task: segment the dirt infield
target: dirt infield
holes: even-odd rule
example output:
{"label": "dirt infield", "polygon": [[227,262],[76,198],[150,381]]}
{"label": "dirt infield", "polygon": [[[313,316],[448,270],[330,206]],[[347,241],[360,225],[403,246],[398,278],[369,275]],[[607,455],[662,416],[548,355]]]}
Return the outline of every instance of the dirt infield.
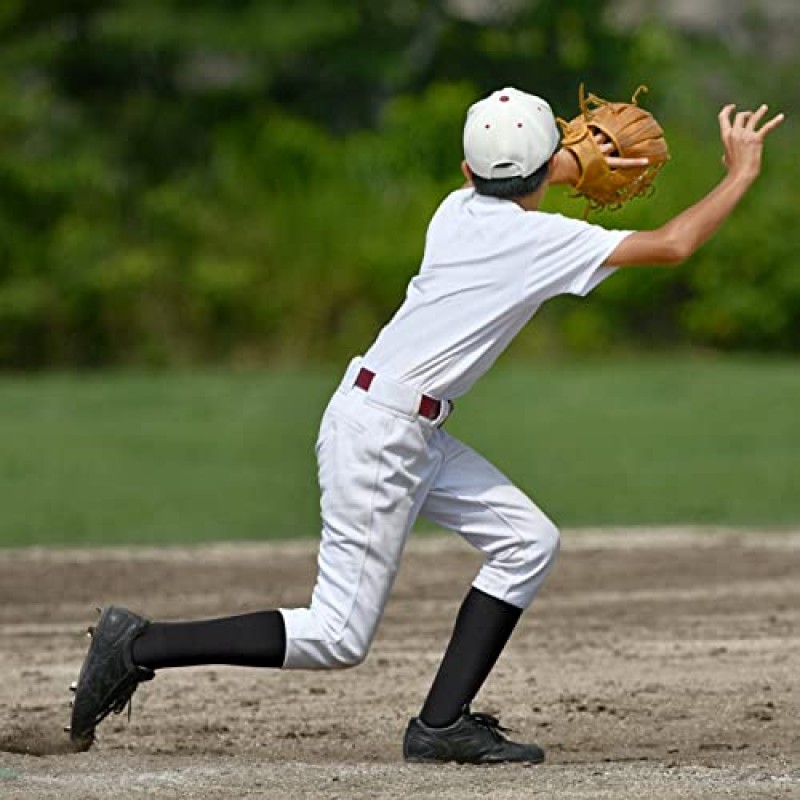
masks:
{"label": "dirt infield", "polygon": [[306,603],[314,570],[314,543],[206,547],[189,550],[12,551],[0,557],[0,798],[326,798],[419,797],[456,798],[800,798],[800,533],[628,531],[567,533],[559,563],[534,608],[525,616],[475,708],[501,713],[503,722],[548,749],[544,767],[442,768],[403,765],[399,745],[406,718],[417,710],[446,640],[458,604],[478,564],[474,554],[455,537],[412,539],[381,631],[367,663],[356,670],[334,673],[283,673],[222,667],[166,671],[136,694],[131,723],[122,715],[101,725],[97,745],[90,753],[71,754],[62,727],[68,719],[68,684],[75,679],[87,643],[80,633],[94,617],[94,606],[114,601],[163,619],[210,615]]}

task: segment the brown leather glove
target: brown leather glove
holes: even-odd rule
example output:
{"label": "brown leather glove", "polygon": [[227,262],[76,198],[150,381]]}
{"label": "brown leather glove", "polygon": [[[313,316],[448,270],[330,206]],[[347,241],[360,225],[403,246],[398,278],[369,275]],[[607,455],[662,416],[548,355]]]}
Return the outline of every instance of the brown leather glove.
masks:
{"label": "brown leather glove", "polygon": [[[670,157],[663,130],[652,114],[640,107],[637,101],[638,95],[647,88],[641,85],[632,96],[631,103],[606,101],[592,94],[586,95],[581,84],[579,95],[581,113],[570,121],[558,120],[563,132],[562,147],[576,159],[579,170],[579,178],[575,186],[577,193],[588,200],[590,208],[619,207],[632,198],[647,193],[660,169]],[[624,158],[647,158],[649,163],[644,167],[611,168],[606,159],[608,155]]]}

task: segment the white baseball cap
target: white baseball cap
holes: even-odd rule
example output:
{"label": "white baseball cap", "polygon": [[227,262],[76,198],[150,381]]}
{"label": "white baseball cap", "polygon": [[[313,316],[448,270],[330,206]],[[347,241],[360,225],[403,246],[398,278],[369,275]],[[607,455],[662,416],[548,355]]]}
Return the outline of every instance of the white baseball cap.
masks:
{"label": "white baseball cap", "polygon": [[509,87],[497,91],[472,105],[468,111],[463,134],[464,158],[474,174],[486,179],[491,179],[529,176],[547,162],[555,152],[560,142],[560,133],[550,106],[546,101],[536,96]]}

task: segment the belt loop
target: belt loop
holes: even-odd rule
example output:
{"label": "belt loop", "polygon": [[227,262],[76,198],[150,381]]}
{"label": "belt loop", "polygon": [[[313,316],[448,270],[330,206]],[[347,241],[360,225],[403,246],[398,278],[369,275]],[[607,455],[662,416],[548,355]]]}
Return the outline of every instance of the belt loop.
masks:
{"label": "belt loop", "polygon": [[441,402],[441,407],[440,412],[436,419],[432,420],[432,424],[437,428],[441,428],[446,423],[454,408],[454,404],[452,400],[443,399]]}
{"label": "belt loop", "polygon": [[356,378],[361,368],[362,358],[361,356],[355,356],[349,363],[341,382],[338,390],[346,394],[353,389]]}

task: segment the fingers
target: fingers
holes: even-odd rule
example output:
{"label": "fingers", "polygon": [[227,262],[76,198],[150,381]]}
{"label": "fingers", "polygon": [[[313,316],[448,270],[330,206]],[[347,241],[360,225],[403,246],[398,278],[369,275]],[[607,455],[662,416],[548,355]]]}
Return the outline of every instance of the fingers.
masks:
{"label": "fingers", "polygon": [[607,155],[615,151],[615,146],[613,142],[609,140],[606,136],[600,133],[596,133],[593,137],[596,144],[601,153]]}
{"label": "fingers", "polygon": [[756,126],[761,120],[764,116],[766,112],[768,107],[766,104],[762,104],[756,111],[752,113],[747,123],[747,128],[750,130],[755,130]]}
{"label": "fingers", "polygon": [[777,127],[784,121],[785,117],[784,113],[780,113],[764,124],[758,132],[761,137],[766,136],[770,132]]}
{"label": "fingers", "polygon": [[599,133],[594,136],[597,147],[604,156],[608,167],[612,169],[627,169],[647,167],[650,163],[648,157],[623,157],[612,155],[611,154],[616,152],[616,145],[605,136]]}
{"label": "fingers", "polygon": [[730,133],[732,126],[730,117],[735,108],[735,104],[728,104],[721,109],[718,116],[721,132],[723,136],[725,136]]}
{"label": "fingers", "polygon": [[608,166],[613,169],[622,169],[639,168],[648,166],[650,162],[647,157],[632,158],[616,157],[609,157],[611,156],[605,158]]}
{"label": "fingers", "polygon": [[768,109],[767,105],[763,104],[754,111],[745,110],[737,113],[731,123],[731,115],[735,107],[735,104],[729,104],[722,109],[719,115],[720,125],[723,136],[727,136],[734,129],[746,130],[757,134],[762,138],[784,121],[785,117],[782,113],[778,114],[758,128],[759,123],[764,119]]}

